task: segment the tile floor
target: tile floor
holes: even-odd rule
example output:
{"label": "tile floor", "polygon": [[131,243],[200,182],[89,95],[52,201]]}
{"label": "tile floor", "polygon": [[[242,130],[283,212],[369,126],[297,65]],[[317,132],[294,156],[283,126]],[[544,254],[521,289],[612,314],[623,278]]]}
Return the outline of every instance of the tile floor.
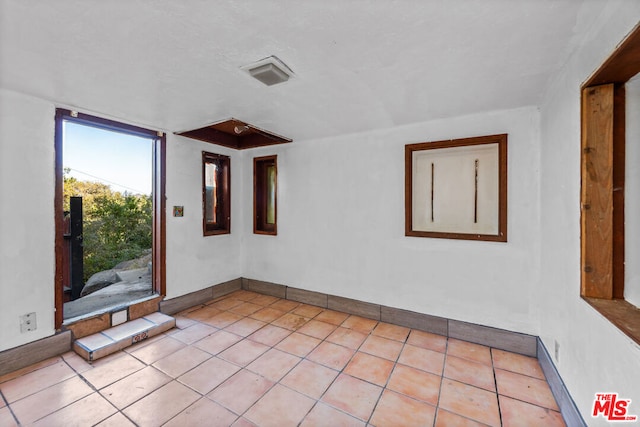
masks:
{"label": "tile floor", "polygon": [[176,328],[90,364],[72,352],[0,377],[0,427],[21,425],[66,426],[197,426],[444,426],[563,426],[564,422],[536,359],[415,330],[247,291],[237,292],[178,313]]}

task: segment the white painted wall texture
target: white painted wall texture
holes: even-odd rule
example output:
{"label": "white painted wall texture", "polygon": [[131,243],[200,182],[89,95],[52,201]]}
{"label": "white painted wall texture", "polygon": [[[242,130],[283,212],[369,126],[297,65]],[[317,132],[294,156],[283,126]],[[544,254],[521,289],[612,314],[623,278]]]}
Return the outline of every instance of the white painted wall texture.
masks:
{"label": "white painted wall texture", "polygon": [[[292,144],[252,150],[244,161],[244,182],[251,183],[253,156],[278,153],[278,237],[247,234],[244,245],[244,275],[248,277],[425,313],[518,331],[537,334],[534,298],[539,277],[539,113],[534,107],[443,120],[386,130],[313,141],[297,141]],[[508,133],[508,228],[509,242],[505,243],[406,237],[404,233],[404,144],[496,134]],[[252,195],[250,186],[242,195],[245,208],[244,230],[251,230]]]}
{"label": "white painted wall texture", "polygon": [[[560,351],[556,365],[588,424],[598,424],[589,415],[595,392],[612,391],[632,400],[640,416],[640,348],[579,298],[580,210],[580,85],[640,19],[640,2],[618,0],[608,2],[581,45],[557,74],[540,110],[531,107],[439,120],[402,127],[237,152],[168,134],[167,149],[167,298],[172,298],[221,282],[243,276],[541,336],[551,353],[557,341]],[[53,334],[54,225],[53,220],[54,168],[54,103],[0,90],[0,351]],[[507,244],[404,237],[404,144],[481,135],[509,134],[509,219]],[[232,155],[232,235],[202,237],[201,214],[201,150]],[[252,235],[252,157],[278,153],[278,237]],[[19,332],[19,315],[36,311],[39,329],[26,335]],[[184,205],[184,218],[171,217],[172,205]],[[628,133],[637,140],[637,130]]]}
{"label": "white painted wall texture", "polygon": [[[242,152],[211,144],[197,141],[168,133],[167,138],[167,182],[166,186],[167,206],[167,233],[166,280],[167,298],[172,298],[202,289],[206,287],[237,278],[242,276],[241,265],[242,207]],[[202,219],[202,151],[231,156],[231,234],[208,236],[203,236]],[[173,205],[184,206],[184,217],[172,217],[172,209]]]}
{"label": "white painted wall texture", "polygon": [[[0,90],[0,219],[0,325],[0,351],[18,346],[54,334],[54,286],[55,262],[54,239],[54,188],[55,184],[54,132],[55,104],[6,90]],[[210,144],[201,143],[168,133],[167,141],[167,298],[175,297],[242,276],[241,268],[241,229],[242,153]],[[231,156],[232,183],[232,233],[228,235],[202,237],[201,154],[203,150]],[[25,333],[20,332],[19,315],[36,312],[37,330]],[[177,219],[171,216],[173,205],[185,205],[185,216]]]}
{"label": "white painted wall texture", "polygon": [[595,71],[640,19],[640,2],[613,1],[608,3],[582,42],[580,48],[572,55],[553,81],[541,110],[541,212],[542,236],[541,281],[535,286],[540,303],[540,337],[553,356],[555,342],[559,344],[559,359],[555,361],[561,375],[588,425],[608,425],[602,418],[592,419],[590,415],[595,393],[607,390],[633,400],[634,415],[640,413],[640,348],[580,298],[580,85]]}
{"label": "white painted wall texture", "polygon": [[[54,123],[55,108],[52,104],[30,97],[0,89],[0,340],[0,351],[54,334],[54,272],[55,268],[54,241]],[[32,312],[36,313],[37,330],[21,333],[19,316]]]}

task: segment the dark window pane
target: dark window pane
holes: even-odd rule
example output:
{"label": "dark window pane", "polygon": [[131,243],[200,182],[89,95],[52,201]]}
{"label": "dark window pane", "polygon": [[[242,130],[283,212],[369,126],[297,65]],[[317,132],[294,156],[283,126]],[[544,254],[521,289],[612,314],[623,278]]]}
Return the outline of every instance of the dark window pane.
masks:
{"label": "dark window pane", "polygon": [[211,153],[203,152],[203,219],[204,235],[227,234],[230,232],[230,158],[226,156]]}

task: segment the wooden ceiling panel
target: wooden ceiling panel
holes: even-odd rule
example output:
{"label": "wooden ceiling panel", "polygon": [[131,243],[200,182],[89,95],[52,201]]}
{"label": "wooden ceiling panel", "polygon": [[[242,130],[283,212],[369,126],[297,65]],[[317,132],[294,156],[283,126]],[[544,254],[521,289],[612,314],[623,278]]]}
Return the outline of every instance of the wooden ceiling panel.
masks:
{"label": "wooden ceiling panel", "polygon": [[242,149],[252,148],[287,143],[292,142],[292,140],[269,131],[264,130],[235,118],[231,118],[201,128],[177,133],[179,135],[198,140],[241,150]]}

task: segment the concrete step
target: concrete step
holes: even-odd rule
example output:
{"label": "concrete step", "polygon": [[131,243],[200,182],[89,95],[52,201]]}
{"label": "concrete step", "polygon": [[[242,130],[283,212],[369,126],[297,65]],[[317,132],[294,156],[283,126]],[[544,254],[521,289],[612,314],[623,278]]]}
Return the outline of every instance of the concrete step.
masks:
{"label": "concrete step", "polygon": [[175,319],[162,313],[157,312],[145,316],[116,326],[98,333],[75,340],[73,344],[74,351],[88,361],[93,361],[118,351],[138,342],[156,335],[175,327]]}

